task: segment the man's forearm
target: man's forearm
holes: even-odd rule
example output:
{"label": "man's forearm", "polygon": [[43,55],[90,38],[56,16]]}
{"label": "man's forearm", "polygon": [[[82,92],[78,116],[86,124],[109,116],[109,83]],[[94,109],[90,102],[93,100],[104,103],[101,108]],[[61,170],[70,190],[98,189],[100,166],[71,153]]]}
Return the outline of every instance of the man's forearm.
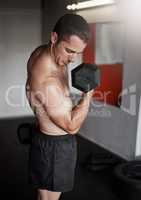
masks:
{"label": "man's forearm", "polygon": [[85,96],[81,99],[80,100],[76,106],[74,106],[73,110],[72,108],[71,119],[71,126],[72,130],[75,130],[80,128],[86,117],[88,113],[90,104],[91,97],[87,95]]}

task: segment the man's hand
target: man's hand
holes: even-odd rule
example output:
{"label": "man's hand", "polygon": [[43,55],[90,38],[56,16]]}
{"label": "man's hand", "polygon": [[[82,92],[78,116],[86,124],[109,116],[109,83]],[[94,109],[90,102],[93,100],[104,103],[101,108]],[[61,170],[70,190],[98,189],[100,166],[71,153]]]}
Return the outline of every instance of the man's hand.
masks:
{"label": "man's hand", "polygon": [[85,98],[92,99],[94,93],[94,89],[91,90],[86,93],[82,92],[81,94],[82,98]]}

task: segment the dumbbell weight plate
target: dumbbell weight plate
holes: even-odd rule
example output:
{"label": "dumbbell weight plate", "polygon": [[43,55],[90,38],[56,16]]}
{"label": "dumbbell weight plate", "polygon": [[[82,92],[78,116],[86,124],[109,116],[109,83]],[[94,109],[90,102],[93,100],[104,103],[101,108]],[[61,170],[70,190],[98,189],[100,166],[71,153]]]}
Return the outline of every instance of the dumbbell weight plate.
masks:
{"label": "dumbbell weight plate", "polygon": [[93,89],[99,85],[100,85],[100,71],[97,66],[98,65],[93,64],[83,63],[81,64],[71,71],[72,82],[72,86],[84,92],[88,92],[89,90]]}

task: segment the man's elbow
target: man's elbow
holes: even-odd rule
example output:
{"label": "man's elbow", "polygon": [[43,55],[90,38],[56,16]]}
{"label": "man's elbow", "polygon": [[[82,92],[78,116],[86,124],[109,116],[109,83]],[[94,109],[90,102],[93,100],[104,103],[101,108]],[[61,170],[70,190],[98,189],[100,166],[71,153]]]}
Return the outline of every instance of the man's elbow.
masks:
{"label": "man's elbow", "polygon": [[72,126],[68,128],[68,133],[74,135],[75,133],[76,135],[79,130],[80,128],[81,127],[77,128],[79,127],[75,128],[73,128]]}

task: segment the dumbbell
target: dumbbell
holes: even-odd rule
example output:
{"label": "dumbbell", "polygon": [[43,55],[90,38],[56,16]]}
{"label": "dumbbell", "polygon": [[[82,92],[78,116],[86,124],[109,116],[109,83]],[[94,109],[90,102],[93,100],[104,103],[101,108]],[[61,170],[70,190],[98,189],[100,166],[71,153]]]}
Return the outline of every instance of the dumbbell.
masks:
{"label": "dumbbell", "polygon": [[100,85],[100,70],[96,64],[82,63],[71,71],[72,86],[77,89],[83,91],[81,92],[85,92],[85,93],[95,88]]}

